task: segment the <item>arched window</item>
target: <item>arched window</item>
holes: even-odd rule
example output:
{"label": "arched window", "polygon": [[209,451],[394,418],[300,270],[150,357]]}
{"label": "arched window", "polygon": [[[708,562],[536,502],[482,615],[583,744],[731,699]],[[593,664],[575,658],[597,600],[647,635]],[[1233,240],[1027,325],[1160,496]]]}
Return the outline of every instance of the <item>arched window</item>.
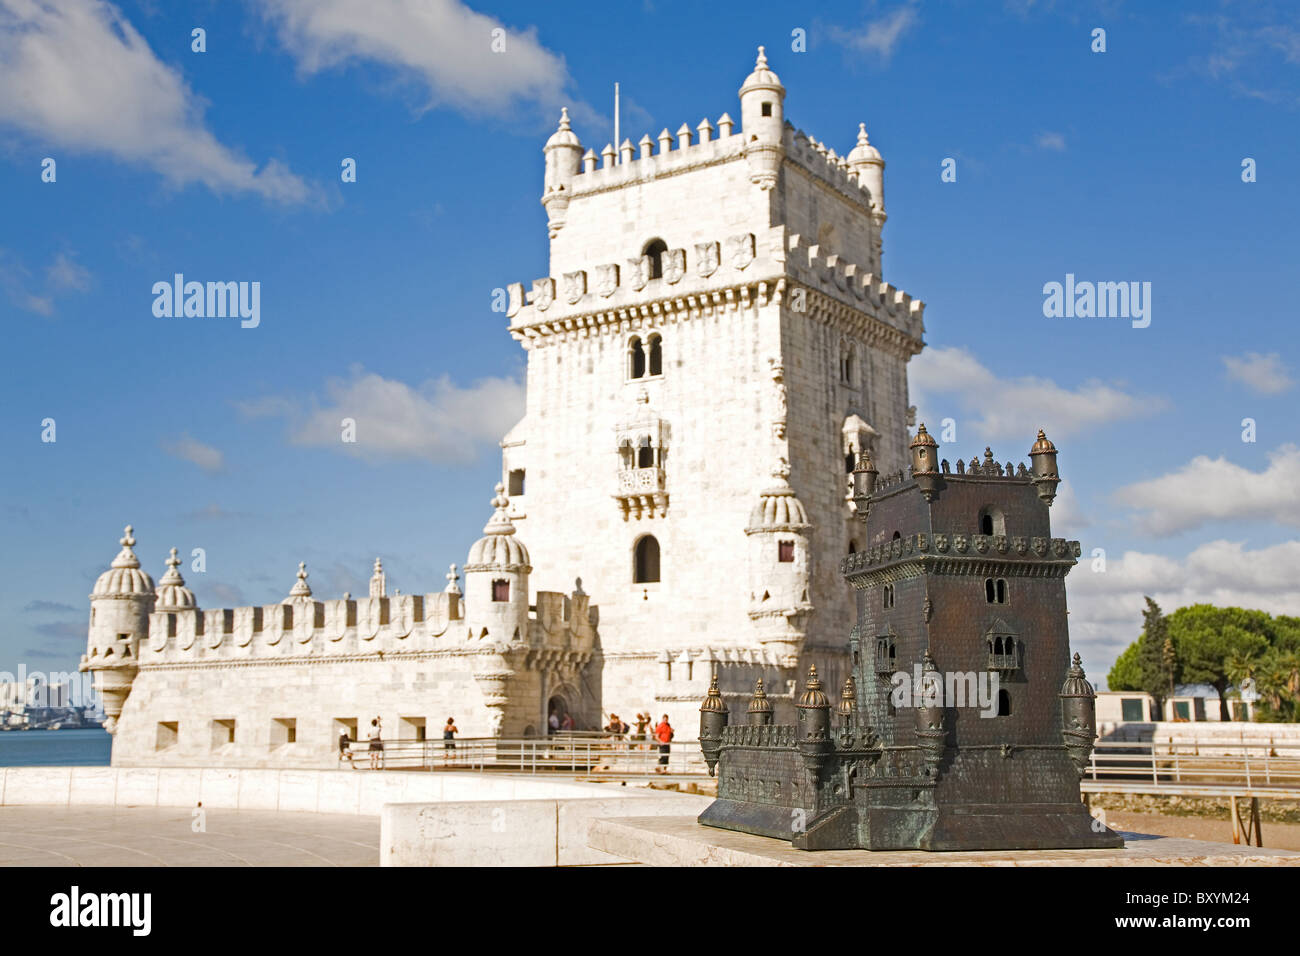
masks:
{"label": "arched window", "polygon": [[637,541],[634,550],[634,583],[654,583],[660,581],[660,548],[657,539],[651,535],[645,535]]}
{"label": "arched window", "polygon": [[639,443],[637,461],[637,468],[647,468],[654,467],[654,451],[649,436],[642,436]]}
{"label": "arched window", "polygon": [[644,348],[640,337],[633,337],[629,343],[629,378],[638,379],[644,377],[646,373],[646,358]]}
{"label": "arched window", "polygon": [[851,445],[845,456],[845,468],[847,474],[852,474],[856,465],[856,455]]}
{"label": "arched window", "polygon": [[1005,579],[994,579],[990,578],[985,580],[985,588],[986,602],[990,604],[1007,604],[1007,588]]}
{"label": "arched window", "polygon": [[997,716],[1001,717],[1006,716],[1010,716],[1012,712],[1012,707],[1010,693],[1005,689],[1001,689],[998,695],[998,709]]}
{"label": "arched window", "polygon": [[855,351],[853,345],[842,343],[840,354],[840,379],[842,383],[851,385],[854,381]]}
{"label": "arched window", "polygon": [[654,376],[662,374],[662,342],[661,337],[657,334],[652,334],[648,339],[648,365],[649,375]]}
{"label": "arched window", "polygon": [[663,256],[668,250],[667,244],[661,239],[656,238],[647,242],[642,251],[642,255],[650,257],[650,279],[662,278],[663,272]]}

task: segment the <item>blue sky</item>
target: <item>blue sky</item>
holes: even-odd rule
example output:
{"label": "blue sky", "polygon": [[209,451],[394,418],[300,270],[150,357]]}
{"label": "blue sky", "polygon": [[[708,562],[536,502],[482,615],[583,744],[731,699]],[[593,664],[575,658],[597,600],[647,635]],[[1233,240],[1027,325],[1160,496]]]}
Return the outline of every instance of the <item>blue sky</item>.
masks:
{"label": "blue sky", "polygon": [[[951,417],[958,435],[943,454],[1022,459],[1039,424],[1058,442],[1066,485],[1052,515],[1059,531],[1106,552],[1104,573],[1084,562],[1070,577],[1072,636],[1097,678],[1138,631],[1143,593],[1172,608],[1203,599],[1300,614],[1300,431],[1297,427],[1295,262],[1300,245],[1300,14],[1289,4],[851,3],[836,5],[664,3],[473,6],[423,0],[259,0],[195,3],[0,0],[0,306],[6,341],[1,392],[0,670],[72,668],[84,647],[88,591],[131,521],[146,568],[158,578],[169,547],[206,550],[207,572],[182,571],[205,607],[281,600],[305,559],[318,595],[362,592],[375,554],[402,591],[437,590],[489,517],[500,435],[520,413],[523,355],[490,307],[493,289],[546,272],[541,147],[565,104],[584,143],[598,151],[612,136],[612,84],[621,82],[626,137],[738,112],[737,91],[761,42],[787,88],[786,117],[844,155],[862,121],[887,162],[884,276],[926,302],[927,351],[911,365],[912,397],[934,433]],[[237,320],[155,318],[151,287],[179,272],[193,279],[261,282],[261,325],[242,330]],[[1151,282],[1152,323],[1043,317],[1043,286],[1070,273],[1080,280]],[[338,441],[337,420],[349,413],[380,425],[354,447]],[[357,183],[339,182],[342,158],[357,160]],[[193,27],[206,29],[206,52],[191,51]],[[41,442],[44,418],[55,419],[57,442]],[[1242,419],[1256,421],[1256,442],[1242,442]],[[957,182],[940,179],[944,159],[956,160]],[[1257,181],[1242,182],[1243,159],[1255,159]],[[490,51],[495,28],[505,29],[505,53]],[[42,182],[44,158],[56,160],[56,181]],[[1096,27],[1106,30],[1106,52],[1091,51]],[[805,30],[807,51],[793,51],[793,30]]]}

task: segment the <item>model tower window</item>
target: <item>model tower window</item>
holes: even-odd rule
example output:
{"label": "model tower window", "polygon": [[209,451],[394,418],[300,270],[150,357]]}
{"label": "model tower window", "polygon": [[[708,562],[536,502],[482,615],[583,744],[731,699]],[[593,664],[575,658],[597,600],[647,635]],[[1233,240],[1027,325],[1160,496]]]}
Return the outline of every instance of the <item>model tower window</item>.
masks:
{"label": "model tower window", "polygon": [[651,535],[646,535],[637,541],[634,551],[634,583],[655,583],[660,581],[660,548],[657,539]]}
{"label": "model tower window", "polygon": [[990,578],[985,580],[985,590],[986,602],[990,604],[1007,604],[1007,591],[1005,579],[994,579]]}

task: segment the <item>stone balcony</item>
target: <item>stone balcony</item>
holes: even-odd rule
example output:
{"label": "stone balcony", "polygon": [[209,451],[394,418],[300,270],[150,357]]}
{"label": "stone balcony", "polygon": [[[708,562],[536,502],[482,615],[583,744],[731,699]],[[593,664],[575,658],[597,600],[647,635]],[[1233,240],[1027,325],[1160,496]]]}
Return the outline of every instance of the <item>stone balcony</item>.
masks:
{"label": "stone balcony", "polygon": [[660,517],[666,515],[668,499],[664,469],[659,466],[619,470],[618,476],[618,492],[614,497],[619,503],[624,520]]}

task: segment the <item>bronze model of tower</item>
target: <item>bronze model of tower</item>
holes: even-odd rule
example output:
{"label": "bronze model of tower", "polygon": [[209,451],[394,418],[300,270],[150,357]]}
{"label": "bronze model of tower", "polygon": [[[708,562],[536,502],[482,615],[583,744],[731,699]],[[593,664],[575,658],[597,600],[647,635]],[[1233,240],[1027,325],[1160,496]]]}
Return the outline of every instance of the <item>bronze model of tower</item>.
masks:
{"label": "bronze model of tower", "polygon": [[700,823],[791,840],[796,847],[939,850],[1121,847],[1121,837],[1094,822],[1080,801],[1079,779],[1095,740],[1094,695],[1076,656],[1071,667],[1064,579],[1080,554],[1079,543],[1051,537],[1048,511],[1058,483],[1056,449],[1041,431],[1030,452],[1031,466],[997,463],[991,453],[951,468],[922,424],[912,443],[909,473],[881,477],[865,454],[854,472],[857,515],[866,525],[867,547],[841,561],[841,572],[857,593],[857,623],[850,637],[853,676],[845,681],[834,719],[814,671],[801,701],[798,726],[726,726],[726,715],[703,714],[701,740],[719,776],[719,798],[700,818]]}

